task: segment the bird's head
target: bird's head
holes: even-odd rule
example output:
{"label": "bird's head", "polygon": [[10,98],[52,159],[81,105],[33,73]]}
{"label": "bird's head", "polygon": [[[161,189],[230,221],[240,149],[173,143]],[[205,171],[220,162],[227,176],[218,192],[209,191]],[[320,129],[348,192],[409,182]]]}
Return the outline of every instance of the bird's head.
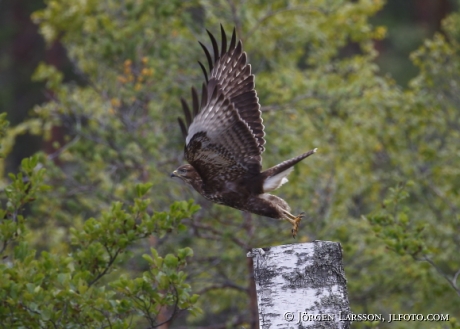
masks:
{"label": "bird's head", "polygon": [[185,182],[186,183],[193,186],[193,184],[192,184],[196,179],[197,173],[195,169],[191,165],[187,164],[186,164],[179,167],[171,173],[170,177],[175,177],[179,178]]}

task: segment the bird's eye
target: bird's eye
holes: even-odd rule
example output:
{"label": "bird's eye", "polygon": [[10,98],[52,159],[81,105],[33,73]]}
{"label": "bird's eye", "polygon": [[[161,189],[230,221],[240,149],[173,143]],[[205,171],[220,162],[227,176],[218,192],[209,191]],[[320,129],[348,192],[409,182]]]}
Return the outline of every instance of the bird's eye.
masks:
{"label": "bird's eye", "polygon": [[186,173],[186,170],[184,169],[179,169],[179,172],[182,174]]}

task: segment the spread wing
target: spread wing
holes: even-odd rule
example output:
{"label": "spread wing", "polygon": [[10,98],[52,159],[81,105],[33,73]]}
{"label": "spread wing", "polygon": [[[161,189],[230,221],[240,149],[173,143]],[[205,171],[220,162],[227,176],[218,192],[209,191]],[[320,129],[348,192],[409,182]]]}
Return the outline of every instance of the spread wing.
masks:
{"label": "spread wing", "polygon": [[211,79],[203,94],[203,99],[207,100],[201,111],[194,119],[189,128],[186,140],[185,155],[186,159],[200,175],[204,182],[208,184],[216,180],[234,181],[259,174],[261,170],[261,153],[255,138],[247,123],[243,121],[235,108],[215,80]]}
{"label": "spread wing", "polygon": [[[207,57],[211,79],[215,78],[221,86],[223,91],[234,105],[243,120],[247,123],[254,135],[262,152],[264,151],[265,140],[263,138],[265,134],[261,116],[260,106],[255,88],[254,76],[251,72],[251,65],[247,63],[247,57],[246,53],[242,51],[242,43],[240,40],[236,45],[236,34],[234,28],[228,52],[226,49],[226,34],[221,24],[221,30],[222,42],[220,56],[216,40],[211,33],[207,31],[212,43],[214,55],[214,64],[206,47],[200,43]],[[207,81],[207,72],[203,65],[200,61],[199,63]]]}
{"label": "spread wing", "polygon": [[208,183],[218,180],[234,181],[260,173],[261,167],[261,155],[264,150],[264,127],[262,123],[260,107],[254,85],[254,77],[251,73],[251,68],[243,51],[241,41],[236,45],[236,35],[234,30],[229,49],[227,50],[227,41],[225,33],[221,25],[222,43],[220,54],[215,38],[209,33],[213,47],[214,57],[214,62],[208,50],[202,45],[208,60],[210,74],[209,79],[205,67],[200,63],[204,73],[206,81],[202,89],[201,105],[196,90],[192,89],[193,107],[193,113],[183,99],[182,101],[186,121],[178,120],[186,140],[185,153],[186,160],[197,170],[204,182]]}

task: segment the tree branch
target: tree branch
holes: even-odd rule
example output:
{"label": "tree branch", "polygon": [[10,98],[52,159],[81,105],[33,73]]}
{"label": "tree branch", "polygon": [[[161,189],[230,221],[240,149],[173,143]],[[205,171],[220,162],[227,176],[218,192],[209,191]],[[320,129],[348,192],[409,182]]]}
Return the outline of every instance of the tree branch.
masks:
{"label": "tree branch", "polygon": [[448,282],[457,293],[460,297],[460,290],[458,287],[457,289],[456,281],[458,277],[460,274],[460,270],[458,271],[457,272],[454,277],[455,281],[451,279],[429,258],[425,255],[423,259],[426,261],[435,268],[438,273]]}

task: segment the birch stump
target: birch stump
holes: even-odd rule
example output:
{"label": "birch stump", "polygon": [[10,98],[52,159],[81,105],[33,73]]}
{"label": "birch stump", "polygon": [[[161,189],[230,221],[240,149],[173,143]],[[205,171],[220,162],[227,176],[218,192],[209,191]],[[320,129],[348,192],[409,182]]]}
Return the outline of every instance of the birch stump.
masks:
{"label": "birch stump", "polygon": [[345,276],[342,261],[342,249],[339,243],[324,241],[315,241],[310,243],[294,244],[265,248],[257,248],[248,253],[248,257],[253,257],[254,277],[256,285],[259,317],[259,325],[261,329],[316,328],[350,328],[350,322],[347,318],[351,312],[349,307]]}

